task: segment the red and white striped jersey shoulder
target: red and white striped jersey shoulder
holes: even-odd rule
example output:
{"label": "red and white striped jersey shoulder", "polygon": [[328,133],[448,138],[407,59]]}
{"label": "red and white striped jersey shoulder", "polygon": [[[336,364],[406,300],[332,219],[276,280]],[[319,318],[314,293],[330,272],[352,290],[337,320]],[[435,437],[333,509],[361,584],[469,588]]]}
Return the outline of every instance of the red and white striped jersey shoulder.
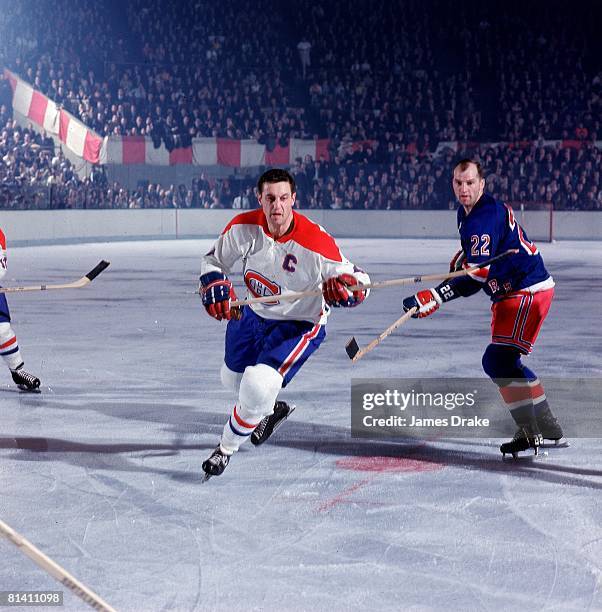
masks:
{"label": "red and white striped jersey shoulder", "polygon": [[323,227],[307,218],[303,215],[295,212],[294,214],[295,226],[291,235],[290,239],[295,241],[302,247],[315,252],[327,259],[337,262],[343,262],[343,257],[334,239]]}
{"label": "red and white striped jersey shoulder", "polygon": [[229,274],[238,260],[243,262],[243,279],[250,297],[275,296],[274,301],[250,306],[258,315],[268,319],[287,320],[302,320],[321,324],[325,323],[330,309],[325,304],[321,295],[292,301],[278,301],[277,296],[287,293],[320,289],[323,281],[329,278],[343,274],[352,274],[362,283],[369,283],[369,276],[344,257],[332,236],[321,227],[300,213],[294,212],[294,223],[292,231],[278,239],[271,236],[263,210],[259,209],[237,215],[226,227],[209,252],[202,259],[201,274],[215,271]]}
{"label": "red and white striped jersey shoulder", "polygon": [[[329,259],[336,261],[342,261],[342,256],[333,237],[329,234],[318,224],[299,213],[293,211],[294,224],[291,232],[279,238],[272,238],[276,242],[283,243],[291,241],[297,242],[300,246],[320,254]],[[258,209],[242,213],[234,217],[223,230],[222,235],[234,230],[242,230],[242,226],[251,226],[260,227],[265,234],[271,236],[265,215],[262,209]]]}

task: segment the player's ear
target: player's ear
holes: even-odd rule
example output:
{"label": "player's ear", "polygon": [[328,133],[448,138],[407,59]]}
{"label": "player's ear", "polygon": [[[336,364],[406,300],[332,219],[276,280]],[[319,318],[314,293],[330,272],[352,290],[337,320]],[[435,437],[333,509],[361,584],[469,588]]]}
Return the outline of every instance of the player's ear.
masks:
{"label": "player's ear", "polygon": [[296,200],[296,192],[294,193],[292,193],[291,197],[292,201],[292,205],[290,206],[294,207]]}

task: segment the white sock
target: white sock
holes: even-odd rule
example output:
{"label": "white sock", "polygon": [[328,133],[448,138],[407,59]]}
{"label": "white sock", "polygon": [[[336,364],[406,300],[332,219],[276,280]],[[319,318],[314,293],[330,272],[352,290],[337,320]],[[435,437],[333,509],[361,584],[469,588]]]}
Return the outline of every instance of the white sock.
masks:
{"label": "white sock", "polygon": [[9,323],[3,322],[5,323],[0,323],[0,355],[11,370],[14,370],[23,365],[23,360],[19,348],[16,336]]}
{"label": "white sock", "polygon": [[273,412],[274,404],[282,385],[283,377],[274,369],[264,364],[246,367],[240,385],[239,400],[235,406],[229,419],[224,428],[220,444],[223,452],[231,454],[237,451],[242,443],[249,437],[255,428],[265,416]]}

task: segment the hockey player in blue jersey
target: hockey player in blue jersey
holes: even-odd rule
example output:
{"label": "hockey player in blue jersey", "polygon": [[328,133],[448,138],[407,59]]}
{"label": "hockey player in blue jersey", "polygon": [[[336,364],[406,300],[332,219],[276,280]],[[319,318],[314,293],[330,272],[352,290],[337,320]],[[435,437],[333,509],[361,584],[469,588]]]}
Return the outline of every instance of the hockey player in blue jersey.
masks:
{"label": "hockey player in blue jersey", "polygon": [[450,263],[450,272],[480,263],[509,249],[519,249],[517,254],[494,263],[469,275],[448,280],[433,288],[421,291],[403,301],[404,310],[419,309],[414,316],[419,318],[431,315],[444,303],[459,297],[468,297],[483,289],[492,299],[492,339],[482,358],[483,369],[498,386],[503,399],[518,427],[513,440],[500,446],[502,454],[510,453],[515,457],[518,452],[533,448],[536,453],[544,438],[559,442],[563,435],[561,427],[551,412],[542,386],[535,373],[522,363],[521,356],[530,353],[550,307],[554,293],[554,281],[546,269],[539,251],[515,219],[512,209],[484,192],[485,184],[482,168],[478,162],[465,158],[455,166],[453,174],[453,189],[460,206],[456,217],[462,246]]}

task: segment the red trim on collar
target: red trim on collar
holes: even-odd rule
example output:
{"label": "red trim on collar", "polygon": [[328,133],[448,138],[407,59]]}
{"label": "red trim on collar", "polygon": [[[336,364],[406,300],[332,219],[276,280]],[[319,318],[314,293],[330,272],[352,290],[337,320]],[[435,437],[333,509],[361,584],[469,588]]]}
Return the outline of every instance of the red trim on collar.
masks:
{"label": "red trim on collar", "polygon": [[262,209],[257,209],[239,214],[230,221],[224,230],[223,235],[236,225],[255,225],[260,226],[266,235],[281,244],[292,241],[307,249],[317,253],[331,260],[341,262],[342,256],[334,239],[318,225],[303,215],[293,210],[293,216],[294,226],[292,231],[277,239],[271,236],[266,218]]}

